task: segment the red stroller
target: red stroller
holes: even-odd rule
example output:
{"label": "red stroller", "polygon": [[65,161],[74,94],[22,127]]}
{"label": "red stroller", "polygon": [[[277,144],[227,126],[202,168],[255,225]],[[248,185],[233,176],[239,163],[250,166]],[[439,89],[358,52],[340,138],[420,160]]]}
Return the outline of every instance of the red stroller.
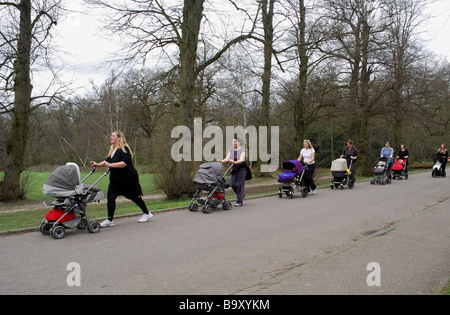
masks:
{"label": "red stroller", "polygon": [[65,235],[66,229],[77,229],[81,230],[87,228],[90,233],[97,233],[100,229],[100,224],[89,219],[87,214],[86,207],[88,203],[101,200],[104,196],[100,189],[96,184],[109,173],[109,168],[93,185],[83,184],[84,181],[96,171],[95,167],[82,181],[80,178],[80,170],[77,164],[68,162],[66,165],[60,166],[52,173],[43,186],[43,194],[55,198],[53,202],[44,202],[45,205],[54,207],[46,215],[39,228],[41,233],[45,235],[50,235],[56,239],[62,239]]}
{"label": "red stroller", "polygon": [[391,169],[392,169],[393,174],[392,172],[393,179],[401,179],[405,178],[406,180],[408,179],[407,164],[407,160],[402,158],[397,158],[394,164]]}

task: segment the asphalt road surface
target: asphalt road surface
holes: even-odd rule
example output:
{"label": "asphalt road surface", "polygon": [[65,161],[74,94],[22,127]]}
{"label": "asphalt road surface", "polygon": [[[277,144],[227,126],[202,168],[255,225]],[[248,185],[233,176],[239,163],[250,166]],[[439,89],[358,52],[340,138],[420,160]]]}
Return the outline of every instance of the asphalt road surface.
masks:
{"label": "asphalt road surface", "polygon": [[[0,237],[0,294],[187,294],[191,295],[252,294],[288,295],[301,294],[434,294],[450,276],[450,180],[445,178],[432,178],[429,172],[410,176],[408,180],[395,181],[390,185],[371,185],[367,182],[357,183],[354,189],[319,189],[317,194],[302,198],[298,192],[293,199],[275,196],[246,200],[244,207],[229,210],[216,210],[209,214],[181,210],[156,214],[148,223],[137,223],[138,217],[118,219],[115,227],[105,228],[95,235],[86,231],[68,230],[64,239],[56,240],[36,232]],[[227,190],[229,198],[235,197],[231,190]]]}

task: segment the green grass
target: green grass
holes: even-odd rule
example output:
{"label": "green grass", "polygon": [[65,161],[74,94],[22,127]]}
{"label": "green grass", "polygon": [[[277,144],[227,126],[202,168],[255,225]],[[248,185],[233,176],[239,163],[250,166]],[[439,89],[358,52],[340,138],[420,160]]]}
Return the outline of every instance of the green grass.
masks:
{"label": "green grass", "polygon": [[439,293],[439,295],[448,295],[446,296],[450,295],[450,280],[449,280],[446,285]]}

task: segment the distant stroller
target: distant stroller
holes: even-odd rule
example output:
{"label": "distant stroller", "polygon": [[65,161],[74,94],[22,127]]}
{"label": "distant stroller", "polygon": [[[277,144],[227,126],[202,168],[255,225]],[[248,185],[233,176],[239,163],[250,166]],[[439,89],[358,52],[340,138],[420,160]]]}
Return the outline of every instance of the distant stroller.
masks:
{"label": "distant stroller", "polygon": [[232,206],[231,202],[227,201],[225,197],[225,189],[231,187],[227,182],[226,177],[229,176],[232,165],[228,168],[224,174],[222,174],[223,166],[220,162],[201,163],[199,170],[194,177],[194,182],[197,186],[197,190],[192,199],[189,205],[189,210],[194,212],[198,210],[198,206],[202,204],[202,212],[209,214],[222,203],[222,208],[225,210],[230,210]]}
{"label": "distant stroller", "polygon": [[407,164],[407,160],[403,158],[397,158],[394,164],[391,169],[393,173],[392,174],[392,179],[401,179],[405,178],[406,180],[408,179]]}
{"label": "distant stroller", "polygon": [[45,205],[54,207],[45,215],[45,219],[40,224],[40,232],[45,235],[50,235],[56,239],[62,239],[65,235],[65,229],[77,229],[81,230],[87,227],[89,232],[96,233],[100,231],[100,225],[98,222],[89,220],[86,210],[87,203],[101,200],[105,197],[96,184],[109,173],[109,168],[93,185],[83,184],[84,181],[95,172],[95,168],[82,180],[80,180],[80,170],[77,164],[68,162],[65,166],[60,166],[54,170],[43,186],[43,194],[51,197],[55,197],[55,200],[51,202],[44,202]]}
{"label": "distant stroller", "polygon": [[350,180],[351,168],[353,161],[351,158],[350,164],[347,168],[347,159],[343,158],[339,158],[332,161],[331,170],[333,177],[330,184],[330,189],[339,188],[343,189],[346,184],[351,190],[354,186],[354,181]]}
{"label": "distant stroller", "polygon": [[382,185],[389,184],[391,183],[391,179],[390,175],[389,164],[390,163],[386,157],[380,157],[380,158],[374,168],[373,173],[373,177],[371,181],[371,185],[372,184],[378,183]]}
{"label": "distant stroller", "polygon": [[296,188],[301,193],[303,198],[305,198],[308,196],[309,190],[305,185],[304,175],[305,171],[300,161],[296,160],[283,161],[282,173],[278,176],[278,182],[283,183],[280,187],[278,192],[279,198],[282,198],[283,194],[284,193],[292,199]]}
{"label": "distant stroller", "polygon": [[445,163],[445,157],[439,156],[433,159],[434,164],[432,170],[432,177],[436,178],[437,177],[446,177],[446,172],[443,168],[443,164]]}

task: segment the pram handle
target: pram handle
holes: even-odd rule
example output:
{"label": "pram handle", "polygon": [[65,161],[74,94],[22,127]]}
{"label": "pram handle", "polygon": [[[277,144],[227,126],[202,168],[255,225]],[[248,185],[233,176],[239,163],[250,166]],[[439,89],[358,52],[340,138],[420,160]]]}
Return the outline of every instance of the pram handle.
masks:
{"label": "pram handle", "polygon": [[[87,195],[87,194],[92,187],[94,186],[101,180],[110,172],[110,168],[107,168],[107,169],[102,176],[98,179],[87,189],[85,193],[83,193],[83,195]],[[85,179],[95,172],[96,168],[94,167]]]}
{"label": "pram handle", "polygon": [[340,156],[342,157],[341,158],[347,159],[354,160],[358,158],[357,156],[347,155],[349,154],[344,154]]}
{"label": "pram handle", "polygon": [[81,179],[81,183],[82,183],[90,176],[96,171],[96,167],[94,167],[86,177],[82,180]]}
{"label": "pram handle", "polygon": [[233,165],[234,164],[230,164],[230,165],[226,171],[225,174],[226,174],[232,169]]}

